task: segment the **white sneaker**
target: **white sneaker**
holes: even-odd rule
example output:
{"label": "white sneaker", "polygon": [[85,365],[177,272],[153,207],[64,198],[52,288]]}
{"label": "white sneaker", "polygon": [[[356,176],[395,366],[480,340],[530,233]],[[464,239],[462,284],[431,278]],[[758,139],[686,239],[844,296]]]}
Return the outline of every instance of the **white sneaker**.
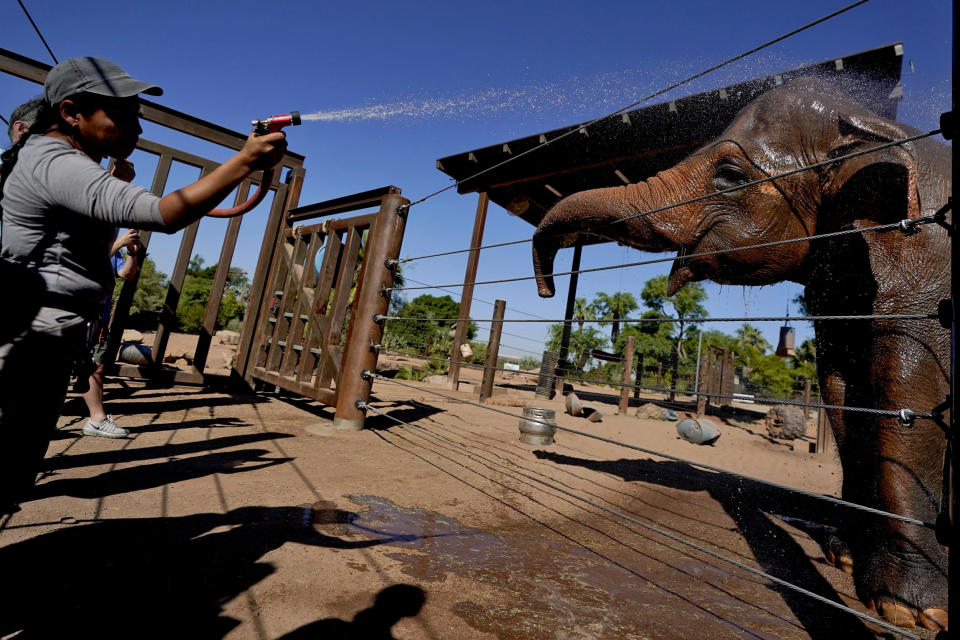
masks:
{"label": "white sneaker", "polygon": [[88,419],[82,430],[83,435],[96,436],[110,438],[123,438],[130,434],[128,430],[117,426],[113,420],[112,415],[108,415],[105,419],[96,423]]}

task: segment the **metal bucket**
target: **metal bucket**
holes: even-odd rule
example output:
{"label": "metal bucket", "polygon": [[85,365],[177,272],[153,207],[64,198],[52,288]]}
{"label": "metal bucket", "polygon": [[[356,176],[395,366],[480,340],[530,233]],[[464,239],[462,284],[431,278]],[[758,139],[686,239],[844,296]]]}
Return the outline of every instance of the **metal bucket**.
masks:
{"label": "metal bucket", "polygon": [[584,406],[577,395],[572,392],[565,397],[565,408],[568,413],[573,416],[578,416],[582,414],[585,407]]}
{"label": "metal bucket", "polygon": [[553,444],[556,427],[554,410],[532,407],[524,407],[523,412],[524,419],[519,422],[520,434],[520,441],[532,445],[548,445]]}
{"label": "metal bucket", "polygon": [[693,443],[703,445],[712,445],[721,435],[719,430],[713,422],[704,418],[696,419],[690,418],[686,418],[677,422],[677,430],[680,438]]}

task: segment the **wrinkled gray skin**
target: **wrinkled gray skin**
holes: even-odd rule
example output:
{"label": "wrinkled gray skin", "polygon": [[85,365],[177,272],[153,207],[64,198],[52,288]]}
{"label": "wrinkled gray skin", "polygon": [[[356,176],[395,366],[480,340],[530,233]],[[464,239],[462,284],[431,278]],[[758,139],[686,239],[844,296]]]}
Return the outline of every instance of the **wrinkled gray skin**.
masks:
{"label": "wrinkled gray skin", "polygon": [[[540,296],[553,296],[552,272],[555,253],[587,232],[643,250],[693,254],[911,219],[936,212],[952,193],[949,149],[929,138],[643,217],[616,222],[636,214],[913,135],[917,131],[876,115],[817,79],[799,79],[765,94],[744,108],[721,136],[676,165],[642,183],[576,193],[551,208],[535,233],[533,255]],[[928,224],[911,236],[896,229],[676,261],[668,279],[671,294],[690,281],[710,279],[720,283],[762,285],[787,280],[804,285],[808,310],[814,315],[923,314],[936,312],[938,301],[950,297],[949,240],[943,227]],[[943,402],[949,393],[950,334],[935,321],[819,321],[815,323],[818,366],[823,399],[826,404],[927,412]],[[853,572],[859,597],[892,623],[940,628],[947,623],[946,548],[937,543],[932,530],[852,511],[847,528],[826,549],[829,560]],[[940,428],[927,419],[908,429],[897,420],[849,411],[830,410],[843,469],[843,499],[930,522],[936,520],[941,499],[945,438]]]}

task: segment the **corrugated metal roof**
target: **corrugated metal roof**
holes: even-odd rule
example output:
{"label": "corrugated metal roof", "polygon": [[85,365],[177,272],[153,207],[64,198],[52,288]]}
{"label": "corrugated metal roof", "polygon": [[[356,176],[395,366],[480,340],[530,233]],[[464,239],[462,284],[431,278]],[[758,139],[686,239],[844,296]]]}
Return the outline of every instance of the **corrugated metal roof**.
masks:
{"label": "corrugated metal roof", "polygon": [[[902,97],[900,78],[903,49],[901,42],[728,86],[723,88],[625,112],[605,119],[586,128],[583,123],[448,156],[437,161],[437,168],[457,180],[459,193],[486,191],[493,202],[534,225],[538,225],[546,211],[564,196],[587,189],[619,185],[643,180],[671,166],[722,132],[742,107],[764,92],[796,77],[814,75],[828,78],[843,88],[856,99],[886,117],[895,118],[898,100]],[[501,166],[496,165],[552,140],[556,141]],[[561,139],[556,138],[571,131],[576,132]]]}

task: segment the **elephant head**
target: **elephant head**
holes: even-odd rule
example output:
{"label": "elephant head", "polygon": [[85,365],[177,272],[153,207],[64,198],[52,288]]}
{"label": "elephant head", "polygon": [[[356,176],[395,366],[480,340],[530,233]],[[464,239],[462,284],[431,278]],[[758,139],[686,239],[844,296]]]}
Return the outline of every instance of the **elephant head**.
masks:
{"label": "elephant head", "polygon": [[[916,163],[911,145],[900,146],[741,189],[736,187],[908,136],[908,129],[874,114],[817,79],[802,78],[768,92],[744,108],[721,136],[673,167],[637,184],[578,192],[562,200],[547,213],[533,236],[533,262],[540,297],[553,296],[552,264],[558,249],[574,244],[580,235],[600,236],[646,251],[676,250],[687,258],[676,261],[670,275],[670,294],[688,282],[709,279],[720,283],[758,285],[788,280],[804,284],[809,280],[809,243],[798,243],[697,257],[701,254],[812,235],[850,224],[868,209],[874,219],[885,221],[919,214],[916,192]],[[698,197],[703,198],[682,206],[669,206]]]}
{"label": "elephant head", "polygon": [[[945,231],[932,225],[912,236],[897,231],[854,234],[824,240],[771,244],[849,228],[868,227],[929,215],[945,204],[952,191],[948,148],[927,138],[858,155],[853,154],[912,136],[917,131],[877,115],[817,79],[799,79],[767,92],[742,109],[718,139],[644,182],[574,194],[560,201],[545,216],[534,235],[533,260],[540,296],[554,295],[553,264],[557,251],[584,236],[598,236],[646,251],[678,250],[669,278],[670,295],[688,282],[710,279],[720,283],[762,285],[787,280],[803,284],[808,309],[816,315],[873,315],[935,311],[939,301],[950,297],[950,244]],[[941,404],[949,393],[950,334],[934,323],[895,321],[819,321],[815,322],[820,390],[827,405],[878,408],[920,407],[928,411]],[[933,523],[941,504],[945,438],[933,421],[919,421],[908,434],[895,418],[833,409],[828,410],[843,468],[843,495],[846,500]],[[929,529],[878,518],[848,524],[844,544],[834,543],[827,555],[839,565],[852,568],[860,598],[895,623],[946,627],[946,552]]]}

